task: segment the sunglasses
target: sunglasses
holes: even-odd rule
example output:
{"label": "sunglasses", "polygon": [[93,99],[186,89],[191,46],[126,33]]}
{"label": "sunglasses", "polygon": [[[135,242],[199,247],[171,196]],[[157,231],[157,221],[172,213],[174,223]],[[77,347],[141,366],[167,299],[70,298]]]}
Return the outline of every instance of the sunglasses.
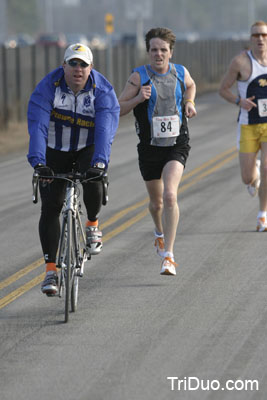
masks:
{"label": "sunglasses", "polygon": [[250,35],[255,38],[260,38],[258,37],[263,36],[265,39],[267,37],[267,33],[255,33]]}
{"label": "sunglasses", "polygon": [[86,68],[90,65],[86,63],[87,62],[81,61],[80,62],[76,60],[70,60],[66,63],[72,67],[77,67],[78,65],[82,68]]}

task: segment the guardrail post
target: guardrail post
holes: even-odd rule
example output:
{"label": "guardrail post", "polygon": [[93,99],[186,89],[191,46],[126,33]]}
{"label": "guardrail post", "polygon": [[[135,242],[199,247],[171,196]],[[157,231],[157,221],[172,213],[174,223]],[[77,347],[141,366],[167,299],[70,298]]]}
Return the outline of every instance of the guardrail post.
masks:
{"label": "guardrail post", "polygon": [[17,119],[20,123],[21,119],[21,100],[22,102],[21,93],[21,84],[20,65],[20,48],[18,47],[16,47],[15,52],[15,57],[16,63],[15,67],[16,75],[16,99],[17,115]]}
{"label": "guardrail post", "polygon": [[4,45],[2,47],[2,77],[3,97],[3,128],[6,129],[7,129],[8,125],[8,101],[7,74],[7,68],[6,53],[6,49]]}
{"label": "guardrail post", "polygon": [[31,46],[31,69],[32,91],[33,91],[36,85],[36,67],[37,69],[36,62],[36,46],[35,44]]}

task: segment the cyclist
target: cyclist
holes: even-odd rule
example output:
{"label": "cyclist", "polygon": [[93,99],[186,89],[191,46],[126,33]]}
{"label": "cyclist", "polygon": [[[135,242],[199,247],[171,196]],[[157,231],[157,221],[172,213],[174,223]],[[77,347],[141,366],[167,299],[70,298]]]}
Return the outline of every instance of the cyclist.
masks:
{"label": "cyclist", "polygon": [[122,116],[133,110],[136,118],[136,128],[140,141],[138,145],[139,167],[150,198],[149,209],[155,225],[155,244],[159,255],[163,257],[160,274],[165,275],[176,275],[176,264],[174,260],[173,249],[179,218],[179,210],[177,200],[177,192],[190,149],[187,119],[197,115],[194,102],[196,90],[195,84],[187,69],[181,65],[170,63],[176,38],[172,31],[166,28],[156,28],[150,30],[146,35],[146,47],[151,64],[135,68],[128,80],[122,93],[119,98]]}
{"label": "cyclist", "polygon": [[[28,108],[28,127],[30,138],[29,144],[28,161],[35,170],[42,175],[51,176],[55,173],[65,173],[71,171],[74,162],[81,173],[85,172],[91,168],[95,168],[98,172],[108,169],[111,147],[118,125],[120,108],[114,89],[105,77],[93,68],[93,56],[90,47],[77,43],[69,46],[65,51],[63,65],[51,72],[41,80],[30,97]],[[59,217],[63,204],[66,184],[62,181],[44,179],[40,186],[40,192],[42,204],[39,225],[39,235],[46,265],[46,275],[41,287],[43,293],[51,295],[58,294],[58,280],[56,270],[56,256],[60,233],[60,224]],[[92,255],[99,254],[102,248],[102,234],[98,226],[98,217],[102,203],[103,191],[102,182],[83,183],[83,196],[88,218],[86,226],[87,245]]]}
{"label": "cyclist", "polygon": [[[259,211],[257,217],[257,223],[256,230],[260,232],[267,231],[267,121],[267,23],[263,21],[257,21],[251,26],[250,45],[250,50],[241,52],[233,58],[227,71],[221,83],[219,92],[222,97],[229,102],[239,107],[238,128],[238,140],[239,158],[242,180],[245,185],[246,183],[249,194],[254,197],[259,194]],[[233,93],[232,88],[237,82],[238,95]],[[261,160],[257,160],[258,151],[261,150]]]}

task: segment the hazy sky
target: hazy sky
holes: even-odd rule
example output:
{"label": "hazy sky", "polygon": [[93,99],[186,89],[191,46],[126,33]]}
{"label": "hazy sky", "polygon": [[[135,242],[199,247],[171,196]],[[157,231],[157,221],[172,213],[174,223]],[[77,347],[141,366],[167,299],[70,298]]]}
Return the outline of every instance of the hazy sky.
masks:
{"label": "hazy sky", "polygon": [[[31,28],[29,21],[35,21],[35,34],[46,31],[63,32],[69,33],[76,32],[87,34],[96,32],[100,34],[105,34],[105,16],[108,12],[114,15],[114,36],[123,33],[134,33],[138,27],[145,32],[152,27],[159,26],[165,26],[170,28],[181,35],[192,31],[205,35],[221,34],[229,32],[248,32],[250,26],[255,20],[262,19],[267,20],[267,0],[96,0],[0,0],[0,32],[17,33]],[[29,2],[36,2],[35,16],[20,15],[16,15],[17,20],[14,21],[14,9],[8,21],[6,9],[15,1],[19,1],[19,10],[25,9],[29,12],[33,12],[33,7],[29,7]],[[28,22],[23,24],[24,20]]]}

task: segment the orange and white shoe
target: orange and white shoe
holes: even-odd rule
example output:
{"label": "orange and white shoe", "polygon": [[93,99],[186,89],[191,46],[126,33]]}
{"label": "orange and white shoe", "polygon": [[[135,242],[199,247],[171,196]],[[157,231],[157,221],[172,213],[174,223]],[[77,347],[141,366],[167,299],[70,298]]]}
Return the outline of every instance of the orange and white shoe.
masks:
{"label": "orange and white shoe", "polygon": [[262,217],[258,217],[257,220],[257,226],[256,230],[259,232],[263,232],[267,231],[267,222],[266,218]]}
{"label": "orange and white shoe", "polygon": [[170,257],[165,257],[163,261],[162,262],[160,274],[163,275],[176,275],[176,267],[179,265],[173,261]]}
{"label": "orange and white shoe", "polygon": [[156,249],[158,255],[163,258],[165,254],[164,243],[164,237],[156,237],[154,245],[155,245]]}

